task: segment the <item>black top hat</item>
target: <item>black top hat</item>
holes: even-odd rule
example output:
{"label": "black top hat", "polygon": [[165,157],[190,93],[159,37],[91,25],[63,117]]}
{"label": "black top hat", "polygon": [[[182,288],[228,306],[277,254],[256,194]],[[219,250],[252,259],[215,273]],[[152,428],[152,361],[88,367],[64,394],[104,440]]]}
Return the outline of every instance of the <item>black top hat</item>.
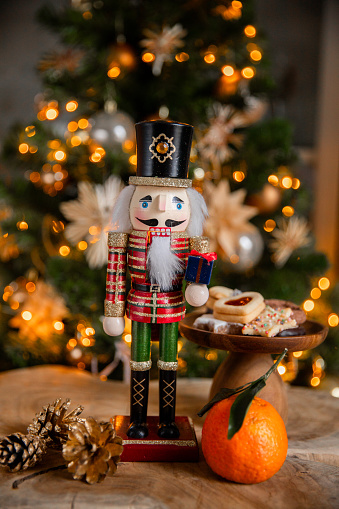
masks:
{"label": "black top hat", "polygon": [[191,125],[175,122],[161,120],[140,122],[135,125],[137,142],[137,173],[136,177],[130,177],[129,183],[139,185],[151,185],[185,187],[190,187],[193,183],[187,178],[190,153],[193,133],[193,128]]}

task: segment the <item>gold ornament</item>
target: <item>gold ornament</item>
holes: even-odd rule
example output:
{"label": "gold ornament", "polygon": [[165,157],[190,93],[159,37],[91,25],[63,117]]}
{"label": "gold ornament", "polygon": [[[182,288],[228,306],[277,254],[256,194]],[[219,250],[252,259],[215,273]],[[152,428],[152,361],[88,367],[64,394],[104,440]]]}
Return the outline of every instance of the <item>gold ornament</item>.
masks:
{"label": "gold ornament", "polygon": [[237,246],[240,233],[256,231],[256,227],[247,221],[257,214],[257,208],[243,204],[246,194],[245,189],[239,189],[230,193],[230,186],[228,180],[221,180],[217,186],[209,182],[205,182],[205,188],[204,193],[209,212],[209,216],[205,222],[204,231],[210,240],[210,247],[211,251],[217,251],[224,259],[228,259],[237,252]]}
{"label": "gold ornament", "polygon": [[276,228],[270,233],[275,239],[270,241],[269,245],[273,252],[272,258],[277,267],[282,268],[295,250],[310,244],[311,240],[309,235],[310,231],[306,219],[293,216],[288,220],[282,219],[279,225],[279,228]]}
{"label": "gold ornament", "polygon": [[117,464],[120,460],[120,456],[123,450],[122,439],[115,435],[115,431],[112,424],[108,422],[99,423],[91,417],[82,421],[72,425],[68,433],[68,440],[63,447],[63,457],[68,463],[68,469],[73,475],[73,479],[84,479],[87,483],[92,484],[102,481],[106,475],[113,475],[117,468]]}
{"label": "gold ornament", "polygon": [[60,208],[65,217],[70,221],[65,230],[65,236],[72,244],[76,244],[80,241],[84,240],[88,242],[88,247],[86,250],[86,258],[90,268],[99,268],[106,264],[108,255],[107,246],[107,237],[106,233],[110,226],[110,221],[114,204],[116,199],[123,187],[121,179],[115,176],[110,176],[106,181],[104,185],[95,185],[84,181],[79,183],[78,188],[78,199],[66,202],[61,204]]}
{"label": "gold ornament", "polygon": [[143,47],[155,57],[152,65],[152,71],[155,76],[159,76],[161,74],[163,63],[173,61],[173,55],[176,49],[185,45],[182,39],[187,33],[179,23],[171,27],[165,25],[160,33],[147,29],[143,32],[146,37],[147,38],[140,41],[140,45]]}
{"label": "gold ornament", "polygon": [[53,446],[61,448],[62,444],[66,442],[68,437],[68,433],[70,426],[80,420],[78,417],[83,411],[83,406],[78,406],[68,414],[67,412],[71,402],[67,398],[65,402],[61,403],[62,399],[58,398],[51,404],[44,406],[41,412],[36,414],[36,416],[33,420],[33,423],[28,426],[27,430],[30,435],[44,439],[49,446]]}
{"label": "gold ornament", "polygon": [[21,433],[14,433],[7,436],[0,440],[0,465],[9,467],[8,468],[13,472],[24,470],[35,465],[38,461],[39,462],[46,451],[46,441],[39,437],[30,435],[25,435]]}

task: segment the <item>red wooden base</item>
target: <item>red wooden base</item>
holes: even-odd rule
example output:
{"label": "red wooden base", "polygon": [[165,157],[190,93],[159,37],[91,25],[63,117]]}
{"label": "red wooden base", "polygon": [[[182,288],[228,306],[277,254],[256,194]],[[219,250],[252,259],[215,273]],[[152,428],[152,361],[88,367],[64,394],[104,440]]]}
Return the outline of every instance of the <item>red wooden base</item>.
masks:
{"label": "red wooden base", "polygon": [[148,417],[147,421],[149,430],[149,436],[143,439],[139,439],[129,438],[126,434],[130,421],[129,416],[115,416],[113,419],[113,424],[117,435],[123,439],[124,450],[121,456],[121,461],[126,462],[139,462],[143,461],[148,462],[197,462],[199,459],[199,451],[196,437],[192,422],[187,416],[177,416],[175,421],[180,431],[180,437],[177,439],[162,439],[157,435],[158,427],[158,417],[154,416]]}

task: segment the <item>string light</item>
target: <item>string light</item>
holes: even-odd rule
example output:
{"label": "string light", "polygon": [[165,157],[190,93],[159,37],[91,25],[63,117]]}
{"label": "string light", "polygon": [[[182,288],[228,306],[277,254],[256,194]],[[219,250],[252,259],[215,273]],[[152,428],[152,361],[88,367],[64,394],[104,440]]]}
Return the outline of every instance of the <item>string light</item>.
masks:
{"label": "string light", "polygon": [[55,108],[48,108],[45,113],[46,119],[49,120],[55,120],[59,114],[58,110]]}
{"label": "string light", "polygon": [[34,125],[30,125],[25,128],[25,132],[28,137],[33,137],[36,133],[35,127]]}
{"label": "string light", "polygon": [[210,53],[209,53],[204,56],[204,60],[206,63],[211,64],[215,62],[216,58],[214,54]]}
{"label": "string light", "polygon": [[78,127],[81,129],[86,129],[89,125],[89,123],[87,119],[83,118],[78,121]]}
{"label": "string light", "polygon": [[31,293],[35,291],[36,287],[35,283],[31,282],[29,282],[26,284],[26,288],[29,293]]}
{"label": "string light", "polygon": [[254,61],[260,61],[262,57],[262,53],[258,50],[256,49],[250,52],[250,58]]}
{"label": "string light", "polygon": [[59,250],[60,255],[64,257],[68,256],[69,252],[70,254],[70,250],[69,246],[64,245],[60,247]]}
{"label": "string light", "polygon": [[19,152],[22,154],[26,154],[29,150],[29,145],[26,143],[21,143],[18,148]]}
{"label": "string light", "polygon": [[309,299],[307,300],[303,303],[303,307],[306,312],[309,312],[313,310],[315,305],[313,301]]}
{"label": "string light", "polygon": [[23,231],[28,229],[28,225],[26,221],[19,221],[16,226],[17,226],[18,230]]}
{"label": "string light", "polygon": [[221,70],[224,75],[226,76],[230,76],[234,75],[235,70],[234,69],[231,65],[224,65]]}
{"label": "string light", "polygon": [[286,217],[290,217],[294,215],[294,208],[290,206],[285,206],[284,208],[283,206],[282,212]]}
{"label": "string light", "polygon": [[268,177],[268,182],[274,186],[277,186],[279,183],[279,178],[277,177],[278,176],[273,174]]}
{"label": "string light", "polygon": [[329,326],[334,327],[338,326],[339,322],[339,318],[337,314],[335,313],[331,313],[328,317],[328,322]]}
{"label": "string light", "polygon": [[27,321],[31,320],[32,316],[33,316],[31,312],[26,310],[21,313],[21,315],[23,319],[23,320]]}
{"label": "string light", "polygon": [[188,60],[189,58],[189,54],[185,53],[186,52],[183,52],[176,54],[175,57],[176,60],[181,63],[182,62],[184,62]]}
{"label": "string light", "polygon": [[293,178],[292,181],[292,188],[296,190],[297,189],[300,187],[301,183],[299,179],[297,178]]}
{"label": "string light", "polygon": [[251,38],[255,37],[256,33],[256,31],[255,27],[251,25],[247,25],[244,30],[245,35],[250,38]]}
{"label": "string light", "polygon": [[132,155],[131,157],[130,155],[129,162],[130,164],[134,166],[138,165],[137,164],[137,157],[136,155]]}
{"label": "string light", "polygon": [[75,121],[71,121],[70,123],[69,121],[68,127],[67,125],[68,131],[73,132],[75,132],[78,128],[78,123]]}
{"label": "string light", "polygon": [[265,222],[264,226],[264,230],[267,232],[271,232],[275,229],[276,225],[276,223],[273,219],[269,219]]}
{"label": "string light", "polygon": [[88,246],[87,242],[85,241],[80,241],[77,245],[78,249],[82,251],[86,250]]}
{"label": "string light", "polygon": [[233,172],[233,179],[237,182],[242,182],[245,178],[245,173],[241,171],[237,171]]}
{"label": "string light", "polygon": [[142,60],[147,63],[150,63],[154,61],[155,60],[155,56],[154,54],[149,52],[145,52],[142,56]]}
{"label": "string light", "polygon": [[327,290],[329,287],[330,286],[330,282],[328,278],[327,277],[323,277],[319,279],[318,283],[318,287],[322,290]]}
{"label": "string light", "polygon": [[65,109],[69,112],[73,112],[78,108],[78,104],[77,101],[73,100],[66,103]]}
{"label": "string light", "polygon": [[316,299],[320,298],[321,294],[321,290],[318,288],[316,287],[311,290],[310,295],[313,298],[311,299]]}
{"label": "string light", "polygon": [[64,327],[64,326],[63,322],[59,321],[57,321],[57,320],[53,322],[53,326],[55,330],[59,332],[63,331]]}
{"label": "string light", "polygon": [[242,76],[246,79],[250,79],[254,77],[255,73],[255,70],[251,67],[244,67],[241,72]]}

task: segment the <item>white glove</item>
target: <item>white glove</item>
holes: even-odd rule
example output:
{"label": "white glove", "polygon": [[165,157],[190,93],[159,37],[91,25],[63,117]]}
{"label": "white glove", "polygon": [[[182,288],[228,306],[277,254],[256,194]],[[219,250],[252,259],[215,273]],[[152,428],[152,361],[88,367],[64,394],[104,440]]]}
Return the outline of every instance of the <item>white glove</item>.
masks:
{"label": "white glove", "polygon": [[124,317],[105,317],[103,323],[103,328],[106,334],[110,335],[111,336],[118,336],[122,334],[124,330],[125,326],[125,321]]}
{"label": "white glove", "polygon": [[191,306],[198,307],[202,306],[206,303],[209,296],[209,292],[207,286],[208,285],[200,284],[193,283],[188,285],[185,292],[185,296],[186,300]]}

